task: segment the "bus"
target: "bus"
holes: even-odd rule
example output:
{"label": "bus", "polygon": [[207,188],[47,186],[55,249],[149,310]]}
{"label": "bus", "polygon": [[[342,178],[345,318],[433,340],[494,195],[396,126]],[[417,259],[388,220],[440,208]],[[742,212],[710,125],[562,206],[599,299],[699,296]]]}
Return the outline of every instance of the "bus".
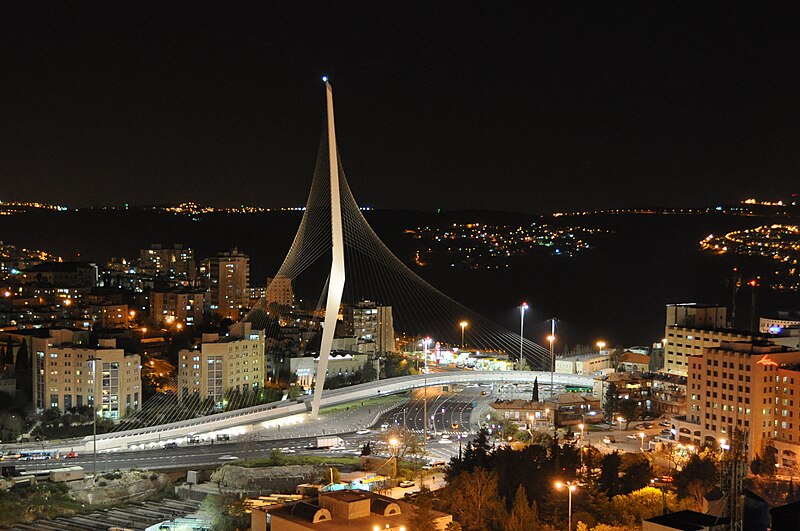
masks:
{"label": "bus", "polygon": [[584,394],[593,392],[593,388],[591,386],[571,385],[567,384],[565,387],[565,392],[572,393],[579,393]]}

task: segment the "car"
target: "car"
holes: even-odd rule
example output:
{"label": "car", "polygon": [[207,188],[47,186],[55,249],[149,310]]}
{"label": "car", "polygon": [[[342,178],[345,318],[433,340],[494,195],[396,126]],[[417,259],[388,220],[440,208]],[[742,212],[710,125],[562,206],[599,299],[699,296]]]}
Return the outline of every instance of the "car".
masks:
{"label": "car", "polygon": [[65,455],[65,458],[69,459],[76,458],[78,457],[78,453],[74,451],[71,451]]}
{"label": "car", "polygon": [[407,488],[415,486],[415,482],[413,481],[407,480],[399,483],[399,487],[403,488]]}
{"label": "car", "polygon": [[449,439],[443,439],[445,438],[439,440],[440,445],[441,444],[453,444],[451,443],[454,442]]}
{"label": "car", "polygon": [[648,422],[643,425],[644,427],[644,429],[651,429],[655,426],[653,424]]}
{"label": "car", "polygon": [[630,439],[637,439],[640,437],[636,434],[629,434],[625,436],[627,437],[625,438]]}
{"label": "car", "polygon": [[659,422],[659,426],[666,427],[668,428],[671,427],[671,423],[668,421],[664,420],[664,421]]}
{"label": "car", "polygon": [[236,456],[230,455],[224,455],[219,457],[219,460],[236,460],[240,459]]}
{"label": "car", "polygon": [[672,431],[669,429],[664,429],[659,432],[663,435],[672,435]]}
{"label": "car", "polygon": [[610,444],[616,442],[613,436],[607,436],[602,439],[602,442],[606,444]]}
{"label": "car", "polygon": [[449,439],[450,437],[450,435],[448,434],[445,434],[441,435],[441,438],[444,439]]}
{"label": "car", "polygon": [[451,428],[454,430],[456,430],[461,426],[457,423],[453,423],[451,426]]}
{"label": "car", "polygon": [[174,442],[168,442],[164,444],[164,448],[167,449],[173,449],[178,448],[178,443],[173,441]]}
{"label": "car", "polygon": [[356,434],[360,435],[364,435],[369,434],[372,432],[368,429],[357,430]]}
{"label": "car", "polygon": [[384,423],[380,426],[381,430],[385,430],[389,429],[389,425],[388,423]]}
{"label": "car", "polygon": [[346,447],[342,445],[338,445],[330,447],[330,450],[335,451],[347,450],[346,449]]}

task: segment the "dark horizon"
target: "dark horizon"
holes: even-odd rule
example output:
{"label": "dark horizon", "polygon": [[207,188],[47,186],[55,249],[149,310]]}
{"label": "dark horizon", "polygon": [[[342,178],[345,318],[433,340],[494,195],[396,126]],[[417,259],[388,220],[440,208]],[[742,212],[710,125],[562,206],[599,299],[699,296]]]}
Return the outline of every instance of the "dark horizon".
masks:
{"label": "dark horizon", "polygon": [[176,204],[190,199],[202,204],[276,207],[304,204],[324,123],[323,73],[329,75],[335,91],[339,143],[348,180],[361,205],[425,211],[482,209],[529,213],[607,209],[657,204],[691,207],[735,203],[747,197],[776,200],[797,192],[800,105],[796,94],[800,73],[793,17],[774,6],[681,11],[673,6],[527,6],[524,10],[385,5],[368,10],[333,3],[277,9],[263,5],[164,3],[110,4],[30,2],[0,7],[0,40],[6,81],[0,88],[0,173],[7,184],[0,200],[30,200],[75,206],[123,204]]}

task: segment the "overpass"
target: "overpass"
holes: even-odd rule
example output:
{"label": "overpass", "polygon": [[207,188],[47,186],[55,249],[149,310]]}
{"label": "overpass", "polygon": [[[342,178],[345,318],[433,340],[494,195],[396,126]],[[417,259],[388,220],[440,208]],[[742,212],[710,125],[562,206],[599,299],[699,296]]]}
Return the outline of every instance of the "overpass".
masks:
{"label": "overpass", "polygon": [[[192,434],[219,434],[240,435],[284,422],[304,422],[310,407],[310,396],[305,396],[300,399],[280,401],[158,426],[101,434],[97,435],[97,450],[126,450],[133,445],[157,444],[186,437]],[[438,386],[452,384],[487,383],[492,384],[515,383],[532,383],[537,376],[542,382],[550,378],[550,372],[528,371],[453,371],[400,377],[361,384],[333,390],[325,390],[321,400],[321,407],[327,407],[372,398],[379,395],[390,395],[428,386]],[[590,377],[555,373],[554,380],[555,384],[592,386],[594,380]],[[93,438],[89,436],[77,441],[55,445],[68,450],[83,447],[83,451],[93,451]]]}

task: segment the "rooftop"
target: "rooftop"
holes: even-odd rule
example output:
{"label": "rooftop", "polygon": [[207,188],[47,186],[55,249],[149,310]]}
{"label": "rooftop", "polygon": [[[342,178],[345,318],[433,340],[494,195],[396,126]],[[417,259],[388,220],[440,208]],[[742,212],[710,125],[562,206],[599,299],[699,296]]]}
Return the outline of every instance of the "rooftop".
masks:
{"label": "rooftop", "polygon": [[674,529],[685,531],[701,531],[706,528],[723,524],[728,522],[727,518],[718,517],[689,510],[683,510],[647,519],[645,521],[657,524]]}

